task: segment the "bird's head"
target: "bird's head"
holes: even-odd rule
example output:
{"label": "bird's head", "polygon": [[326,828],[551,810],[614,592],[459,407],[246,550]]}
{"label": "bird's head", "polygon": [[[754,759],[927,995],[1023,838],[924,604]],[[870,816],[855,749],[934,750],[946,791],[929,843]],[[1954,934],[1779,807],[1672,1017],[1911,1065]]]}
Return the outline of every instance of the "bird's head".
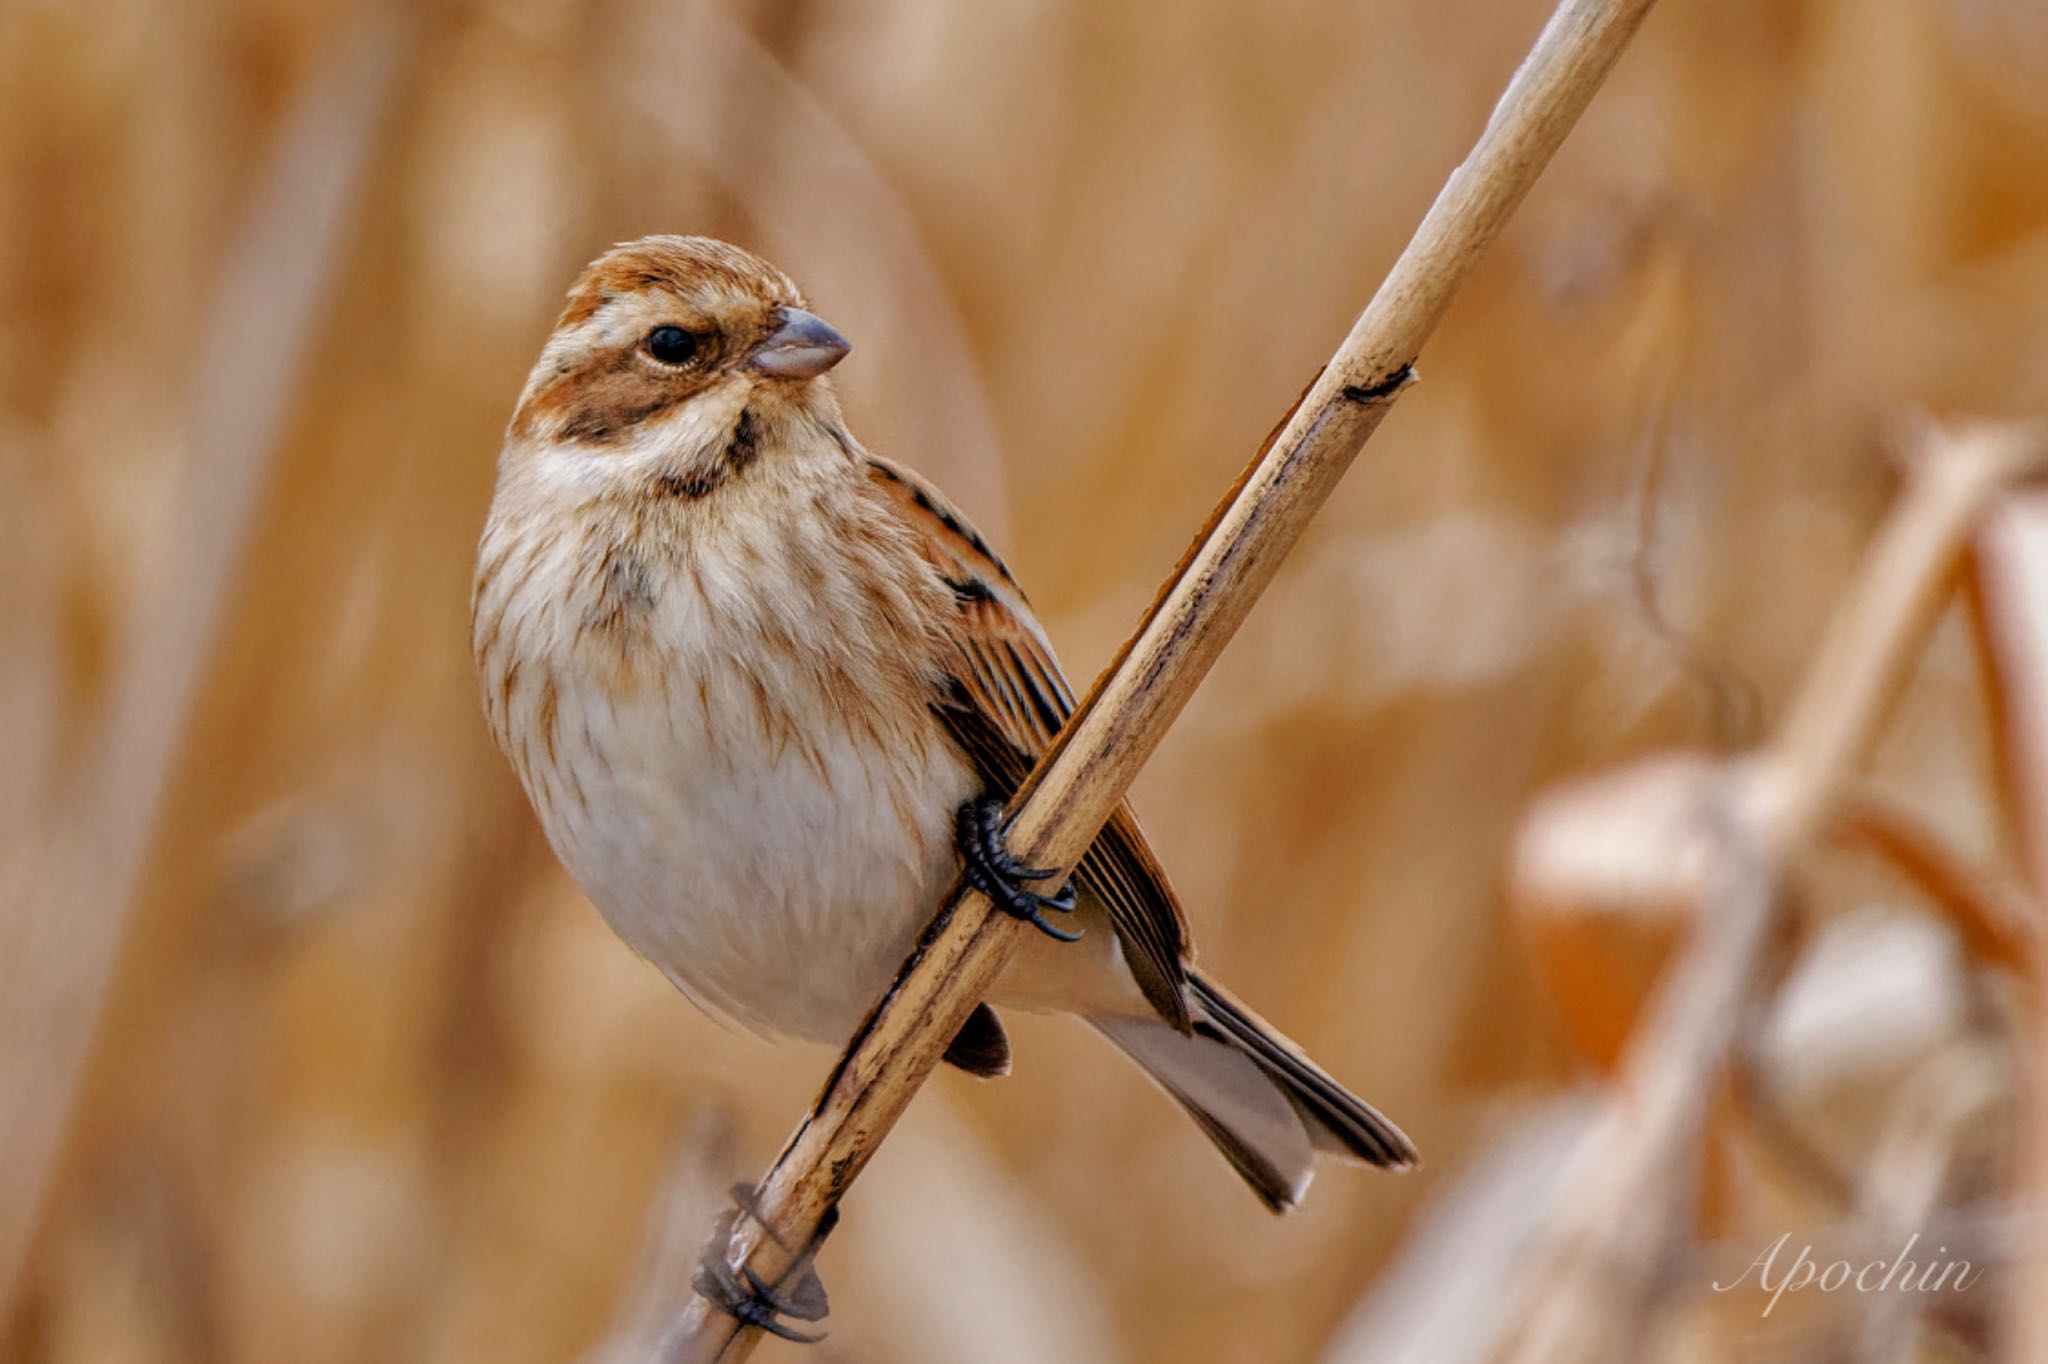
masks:
{"label": "bird's head", "polygon": [[614,247],[587,266],[570,291],[568,302],[530,377],[513,420],[509,449],[579,463],[583,478],[609,482],[636,474],[680,479],[684,487],[713,484],[736,443],[743,459],[763,440],[805,422],[836,430],[840,414],[823,376],[849,351],[848,342],[806,308],[800,291],[782,271],[740,248],[704,237],[652,236]]}

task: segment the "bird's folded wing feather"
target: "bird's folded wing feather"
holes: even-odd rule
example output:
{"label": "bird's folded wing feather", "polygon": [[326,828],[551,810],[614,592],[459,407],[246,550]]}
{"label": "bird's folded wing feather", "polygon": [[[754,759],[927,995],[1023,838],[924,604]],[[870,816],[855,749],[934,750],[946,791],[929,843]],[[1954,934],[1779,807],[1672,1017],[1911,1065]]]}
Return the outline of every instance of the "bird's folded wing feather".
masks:
{"label": "bird's folded wing feather", "polygon": [[[967,521],[918,475],[878,457],[868,456],[871,480],[918,536],[923,553],[953,588],[957,611],[957,664],[950,671],[948,694],[934,698],[933,708],[994,793],[1006,796],[1017,788],[1075,709],[1074,697],[1041,630],[1009,572]],[[1120,804],[1076,869],[1076,882],[1107,909],[1134,977],[1159,1013],[1184,1032],[1191,1026],[1185,999],[1187,930],[1178,902],[1128,804]]]}

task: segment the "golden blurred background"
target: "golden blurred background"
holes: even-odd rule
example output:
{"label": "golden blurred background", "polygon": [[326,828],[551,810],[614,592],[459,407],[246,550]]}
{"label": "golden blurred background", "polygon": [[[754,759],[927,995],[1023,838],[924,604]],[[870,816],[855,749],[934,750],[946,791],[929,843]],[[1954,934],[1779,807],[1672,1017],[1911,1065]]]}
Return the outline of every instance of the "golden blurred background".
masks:
{"label": "golden blurred background", "polygon": [[[1104,665],[1213,503],[1366,301],[1550,10],[1548,0],[1307,0],[375,3],[371,0],[10,0],[0,15],[0,1185],[0,1358],[25,1363],[637,1360],[688,1291],[689,1265],[729,1185],[762,1169],[828,1070],[829,1051],[763,1042],[704,1019],[611,936],[555,863],[480,718],[467,651],[467,583],[502,426],[574,271],[609,242],[662,230],[729,236],[783,265],[855,345],[838,387],[865,442],[932,474],[1006,551],[1080,683]],[[828,1343],[760,1357],[836,1361],[1273,1361],[1417,1358],[1433,1313],[1481,1314],[1508,1264],[1456,1253],[1460,1199],[1518,1153],[1545,1171],[1610,1020],[1596,979],[1557,984],[1506,909],[1502,877],[1521,812],[1546,784],[1671,745],[1727,750],[1768,730],[1897,481],[1885,440],[1915,410],[2021,416],[2048,407],[2048,19],[2037,0],[1666,0],[1427,350],[1408,394],[1142,778],[1136,799],[1218,973],[1417,1138],[1428,1166],[1405,1179],[1330,1166],[1296,1216],[1270,1218],[1166,1101],[1096,1037],[1063,1020],[1015,1019],[1016,1074],[997,1083],[937,1075],[853,1194],[821,1265],[835,1302]],[[1812,951],[1841,950],[1892,1030],[1840,1066],[1780,1076],[1809,1140],[1847,1164],[1913,1067],[1983,1057],[2010,1096],[1948,928],[1866,865],[1827,865],[1801,886]],[[1876,780],[1972,857],[2004,865],[1972,648],[1947,621],[1882,749]],[[1815,1212],[1791,1179],[1723,1196],[1658,1358],[1836,1358],[1868,1302],[1808,1299],[1763,1319],[1704,1285]],[[1979,1358],[1990,1287],[1961,1296],[1927,1358]],[[1815,971],[1822,1022],[1850,1008]]]}

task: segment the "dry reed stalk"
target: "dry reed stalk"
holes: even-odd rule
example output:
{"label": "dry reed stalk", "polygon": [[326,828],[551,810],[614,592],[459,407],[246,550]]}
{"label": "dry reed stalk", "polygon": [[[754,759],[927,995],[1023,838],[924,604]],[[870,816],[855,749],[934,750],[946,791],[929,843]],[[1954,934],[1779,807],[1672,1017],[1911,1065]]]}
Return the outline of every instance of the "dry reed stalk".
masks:
{"label": "dry reed stalk", "polygon": [[[1965,1053],[1935,1056],[1912,1073],[1904,1084],[1872,1156],[1860,1200],[1861,1225],[1881,1234],[1889,1229],[1893,1245],[1905,1246],[1940,1216],[1960,1159],[1967,1160],[1971,1134],[2010,1127],[2012,1103],[2011,1071],[2000,1044],[1981,1039]],[[1859,1359],[1870,1364],[1928,1357],[1921,1340],[1926,1317],[1939,1311],[1940,1299],[1924,1305],[1917,1294],[1877,1293],[1858,1327]],[[1970,1246],[1973,1256],[1980,1241],[1935,1242]]]}
{"label": "dry reed stalk", "polygon": [[1701,815],[1714,834],[1714,858],[1699,896],[1696,934],[1635,1034],[1606,1115],[1581,1152],[1574,1179],[1521,1287],[1525,1325],[1502,1357],[1524,1364],[1634,1357],[1656,1293],[1678,1244],[1699,1135],[1753,991],[1764,974],[1780,879],[1789,862],[1814,840],[1841,801],[1942,607],[1971,535],[1995,497],[2040,466],[2048,448],[2031,429],[1985,426],[1929,435],[1909,471],[1908,486],[1828,626],[1777,739],[1760,756],[1701,786]]}
{"label": "dry reed stalk", "polygon": [[[2035,490],[2008,499],[1986,522],[1975,546],[1972,580],[1974,615],[1994,702],[2001,775],[2009,814],[2018,837],[2020,860],[2038,904],[2048,897],[2048,589],[2048,491]],[[2029,962],[2033,1009],[2030,1077],[2017,1159],[2016,1202],[2025,1209],[2048,1207],[2048,1031],[2048,954],[2037,946]],[[2004,1358],[2031,1361],[2048,1356],[2048,1243],[2037,1237],[2026,1241],[2011,1267]]]}
{"label": "dry reed stalk", "polygon": [[2025,973],[2031,965],[2039,931],[2034,900],[2019,886],[1975,865],[1932,828],[1896,803],[1871,793],[1858,793],[1846,799],[1829,836],[1840,846],[1865,848],[1910,882],[1948,919],[1965,949],[1976,961]]}
{"label": "dry reed stalk", "polygon": [[130,609],[86,778],[62,794],[43,874],[18,888],[15,902],[0,908],[0,1154],[0,1320],[4,1318],[60,1158],[63,1134],[85,1072],[175,763],[214,646],[228,589],[254,522],[309,348],[337,273],[367,165],[412,39],[412,29],[376,8],[325,62],[285,122],[229,251],[199,349],[189,426],[189,455],[167,542],[173,552],[152,576],[153,596]]}
{"label": "dry reed stalk", "polygon": [[[1032,865],[1072,868],[1313,516],[1412,375],[1412,363],[1473,267],[1558,148],[1617,60],[1653,0],[1563,0],[1511,81],[1469,157],[1451,177],[1382,285],[1338,349],[1228,497],[1143,623],[1011,803],[1010,847]],[[966,1017],[1000,973],[1022,927],[991,910],[985,898],[956,886],[906,968],[852,1042],[813,1108],[757,1188],[754,1215],[737,1216],[724,1253],[728,1265],[774,1283],[783,1276],[871,1156]],[[672,1335],[666,1358],[676,1361],[742,1360],[760,1336],[699,1298],[693,1299]]]}

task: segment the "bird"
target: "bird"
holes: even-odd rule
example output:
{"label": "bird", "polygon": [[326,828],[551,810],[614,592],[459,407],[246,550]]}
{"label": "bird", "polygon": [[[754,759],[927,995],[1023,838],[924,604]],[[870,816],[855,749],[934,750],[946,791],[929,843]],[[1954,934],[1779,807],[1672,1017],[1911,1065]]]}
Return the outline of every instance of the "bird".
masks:
{"label": "bird", "polygon": [[1181,904],[1127,802],[1115,811],[1065,885],[1007,852],[1002,808],[1077,705],[1047,635],[1010,570],[968,519],[925,477],[868,450],[851,434],[827,375],[851,349],[781,270],[742,248],[707,237],[659,235],[614,245],[582,270],[527,380],[505,434],[472,586],[472,647],[490,730],[516,772],[556,855],[615,932],[703,1010],[762,1033],[843,1045],[893,979],[947,889],[960,875],[1035,928],[946,1050],[946,1061],[977,1076],[1006,1074],[1012,1057],[999,1009],[1076,1013],[1131,1059],[1180,1106],[1268,1209],[1284,1212],[1303,1197],[1318,1152],[1397,1169],[1416,1163],[1416,1148],[1402,1131],[1196,966]]}

